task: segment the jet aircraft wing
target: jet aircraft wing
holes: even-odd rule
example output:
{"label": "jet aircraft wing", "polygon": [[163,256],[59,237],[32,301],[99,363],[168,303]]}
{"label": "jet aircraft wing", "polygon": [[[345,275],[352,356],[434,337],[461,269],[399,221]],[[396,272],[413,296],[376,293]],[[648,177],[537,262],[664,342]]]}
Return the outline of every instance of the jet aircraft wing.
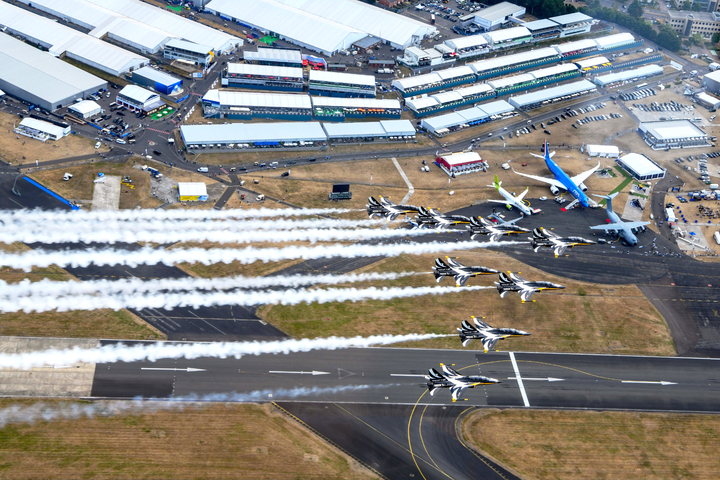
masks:
{"label": "jet aircraft wing", "polygon": [[597,166],[585,172],[579,174],[573,177],[571,177],[572,182],[576,185],[580,185],[582,183],[594,173],[600,167],[600,163],[599,161]]}
{"label": "jet aircraft wing", "polygon": [[467,275],[457,275],[453,278],[455,278],[456,284],[459,287],[464,286],[469,278],[471,276]]}
{"label": "jet aircraft wing", "polygon": [[452,397],[453,402],[457,401],[462,393],[467,387],[462,385],[459,385],[451,387],[451,391]]}
{"label": "jet aircraft wing", "polygon": [[525,188],[527,189],[518,196],[515,198],[519,201],[522,202],[522,201],[528,192],[529,190],[529,188]]}
{"label": "jet aircraft wing", "polygon": [[562,255],[563,255],[567,248],[567,245],[556,245],[554,248],[554,252],[556,257]]}
{"label": "jet aircraft wing", "polygon": [[513,172],[519,175],[552,185],[563,190],[567,190],[564,184],[556,179],[552,178],[542,177],[518,172],[513,169]]}
{"label": "jet aircraft wing", "polygon": [[590,226],[589,229],[599,230],[603,230],[607,231],[612,230],[619,230],[625,228],[637,228],[649,224],[650,222],[637,221],[639,222],[633,222],[611,223],[606,225]]}
{"label": "jet aircraft wing", "polygon": [[522,301],[525,302],[529,301],[534,293],[535,293],[535,290],[531,289],[523,289],[519,291],[520,296]]}
{"label": "jet aircraft wing", "polygon": [[503,200],[489,199],[485,201],[489,202],[503,204],[511,205],[511,203],[507,200]]}
{"label": "jet aircraft wing", "polygon": [[499,339],[498,337],[493,337],[489,338],[487,337],[481,340],[486,354],[488,351],[492,351],[494,347]]}

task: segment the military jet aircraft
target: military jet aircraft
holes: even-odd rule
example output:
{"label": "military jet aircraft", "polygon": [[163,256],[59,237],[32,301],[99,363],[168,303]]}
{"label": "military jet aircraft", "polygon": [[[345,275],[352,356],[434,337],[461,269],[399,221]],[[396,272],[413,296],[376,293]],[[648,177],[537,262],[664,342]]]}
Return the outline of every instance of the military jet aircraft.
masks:
{"label": "military jet aircraft", "polygon": [[539,292],[544,290],[559,289],[564,289],[564,286],[544,281],[529,281],[512,272],[505,273],[501,272],[499,282],[494,282],[502,299],[509,292],[516,291],[520,294],[521,300],[524,303],[529,300],[535,292]]}
{"label": "military jet aircraft", "polygon": [[532,209],[523,201],[524,197],[528,192],[530,188],[526,188],[526,190],[518,196],[515,196],[502,188],[502,182],[500,182],[497,175],[495,175],[494,184],[488,186],[496,189],[499,194],[503,196],[506,200],[500,200],[488,199],[487,201],[489,202],[505,204],[508,209],[515,207],[524,215],[531,215],[534,213],[540,213],[540,209]]}
{"label": "military jet aircraft", "polygon": [[567,248],[571,248],[577,246],[583,246],[595,244],[597,242],[579,237],[561,237],[556,234],[541,227],[533,229],[533,237],[529,238],[532,247],[535,252],[538,252],[541,247],[545,247],[552,248],[555,254],[555,257],[564,254]]}
{"label": "military jet aircraft", "polygon": [[450,388],[453,402],[457,401],[463,391],[467,388],[473,388],[478,385],[498,384],[500,381],[496,379],[482,376],[465,376],[461,375],[451,367],[441,364],[443,374],[433,368],[429,369],[429,375],[424,377],[428,380],[427,385],[430,395],[434,396],[438,388]]}
{"label": "military jet aircraft", "polygon": [[529,229],[519,227],[513,224],[522,218],[522,216],[513,220],[501,223],[494,223],[482,217],[471,217],[469,226],[467,227],[470,232],[472,240],[474,239],[479,235],[489,235],[491,241],[497,241],[504,235],[526,233],[530,231]]}
{"label": "military jet aircraft", "polygon": [[619,194],[617,192],[606,196],[600,195],[596,195],[596,196],[607,199],[607,213],[610,223],[606,225],[592,226],[589,228],[596,230],[603,230],[618,233],[619,235],[628,245],[633,246],[637,245],[638,240],[633,231],[643,230],[645,229],[644,225],[651,223],[642,221],[636,222],[623,222],[620,218],[613,210],[612,205],[612,199]]}
{"label": "military jet aircraft", "polygon": [[465,266],[453,258],[446,257],[446,262],[439,258],[436,259],[433,271],[437,282],[439,283],[444,277],[449,276],[454,277],[457,287],[464,286],[467,280],[471,277],[488,274],[500,273],[499,271],[480,266]]}
{"label": "military jet aircraft", "polygon": [[410,222],[415,228],[423,228],[426,226],[432,228],[446,227],[470,223],[470,218],[462,215],[444,215],[437,211],[423,207],[419,207],[418,215],[415,222]]}
{"label": "military jet aircraft", "polygon": [[417,213],[421,207],[417,207],[412,205],[398,205],[387,199],[381,196],[379,201],[373,197],[369,197],[367,206],[366,206],[369,217],[371,218],[376,215],[381,216],[385,216],[390,221],[394,221],[398,216],[402,214]]}
{"label": "military jet aircraft", "polygon": [[473,339],[480,339],[483,345],[485,353],[492,350],[499,339],[500,340],[514,336],[525,336],[530,335],[530,333],[510,328],[494,328],[475,316],[471,316],[474,322],[474,326],[466,320],[462,321],[461,328],[457,328],[463,347],[467,346]]}

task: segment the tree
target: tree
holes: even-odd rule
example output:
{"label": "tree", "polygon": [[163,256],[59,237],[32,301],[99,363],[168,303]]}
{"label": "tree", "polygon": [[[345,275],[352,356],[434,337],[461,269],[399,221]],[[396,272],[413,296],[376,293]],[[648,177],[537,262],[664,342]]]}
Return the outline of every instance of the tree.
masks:
{"label": "tree", "polygon": [[681,41],[677,33],[673,30],[671,26],[667,24],[664,24],[659,27],[659,32],[656,40],[659,45],[672,51],[676,51],[680,49]]}
{"label": "tree", "polygon": [[639,2],[639,0],[634,0],[630,5],[628,8],[628,14],[636,19],[640,19],[642,17],[643,13],[643,9]]}
{"label": "tree", "polygon": [[691,10],[696,12],[700,12],[701,10],[701,4],[698,2],[693,2],[692,5]]}
{"label": "tree", "polygon": [[716,44],[720,42],[720,33],[717,33],[717,32],[712,35],[712,39],[711,40],[713,44]]}
{"label": "tree", "polygon": [[696,45],[701,45],[704,43],[704,39],[700,33],[698,32],[697,32],[691,36],[692,42]]}

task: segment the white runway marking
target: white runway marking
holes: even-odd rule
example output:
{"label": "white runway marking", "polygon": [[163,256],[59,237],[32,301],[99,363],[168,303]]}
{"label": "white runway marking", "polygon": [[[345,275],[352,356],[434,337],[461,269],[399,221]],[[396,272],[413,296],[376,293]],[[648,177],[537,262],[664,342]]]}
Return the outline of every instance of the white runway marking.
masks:
{"label": "white runway marking", "polygon": [[511,360],[521,394],[525,408],[530,406],[529,402],[518,367],[516,362],[515,357],[513,352],[508,352]]}

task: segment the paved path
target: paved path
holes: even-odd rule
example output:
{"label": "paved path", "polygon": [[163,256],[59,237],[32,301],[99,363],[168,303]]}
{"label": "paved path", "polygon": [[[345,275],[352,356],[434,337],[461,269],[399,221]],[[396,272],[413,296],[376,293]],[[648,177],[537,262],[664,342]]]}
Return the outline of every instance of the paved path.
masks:
{"label": "paved path", "polygon": [[392,160],[398,171],[408,187],[408,192],[405,196],[401,201],[401,204],[406,204],[410,199],[414,192],[414,188],[400,165],[395,157],[393,157]]}

